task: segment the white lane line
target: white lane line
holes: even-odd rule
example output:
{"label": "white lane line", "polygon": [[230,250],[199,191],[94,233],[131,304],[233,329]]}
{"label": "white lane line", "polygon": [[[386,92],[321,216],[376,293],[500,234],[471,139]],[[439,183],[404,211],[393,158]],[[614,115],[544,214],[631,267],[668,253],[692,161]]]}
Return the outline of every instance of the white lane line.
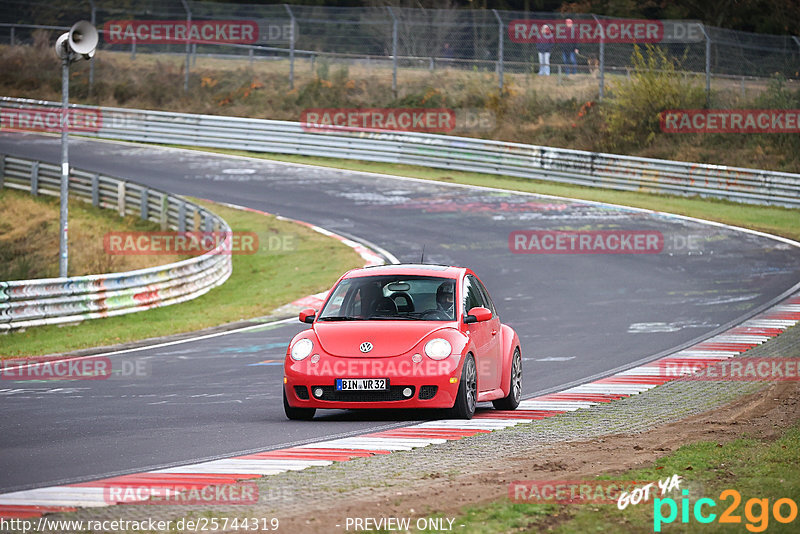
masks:
{"label": "white lane line", "polygon": [[718,357],[725,358],[731,358],[741,354],[741,352],[735,351],[699,350],[685,350],[663,358],[664,359],[689,359],[718,358]]}
{"label": "white lane line", "polygon": [[521,401],[519,405],[518,409],[531,410],[554,411],[572,411],[585,408],[588,408],[598,403],[586,401],[554,401],[539,400],[535,401]]}
{"label": "white lane line", "polygon": [[27,505],[60,506],[99,507],[107,506],[112,503],[107,502],[104,488],[75,487],[55,486],[15,492],[0,495],[0,505]]}
{"label": "white lane line", "polygon": [[514,426],[519,423],[519,420],[513,419],[495,419],[481,418],[470,420],[448,420],[430,421],[416,425],[410,428],[448,428],[470,430],[470,429],[489,430],[495,430]]}
{"label": "white lane line", "polygon": [[782,304],[784,305],[779,305],[769,309],[768,311],[769,313],[782,312],[800,312],[800,304]]}
{"label": "white lane line", "polygon": [[572,388],[565,391],[564,393],[592,393],[621,394],[625,394],[626,395],[640,393],[649,389],[655,388],[657,384],[585,384],[585,385]]}
{"label": "white lane line", "polygon": [[168,468],[163,470],[151,471],[155,473],[200,474],[253,474],[265,476],[269,475],[278,474],[288,471],[302,470],[306,467],[299,468],[295,467],[284,467],[268,466],[256,467],[258,466],[237,468],[235,467],[217,467],[212,470],[205,466],[201,467],[194,465],[189,465],[173,468]]}
{"label": "white lane line", "polygon": [[[794,325],[797,321],[793,320],[771,319],[751,319],[738,326],[745,327],[758,327],[779,328],[784,330]],[[767,311],[771,313],[771,310]]]}
{"label": "white lane line", "polygon": [[192,467],[206,467],[208,473],[214,473],[213,469],[224,468],[231,468],[236,469],[250,467],[269,467],[282,468],[299,467],[304,468],[306,467],[331,465],[333,461],[323,460],[289,459],[246,459],[233,457],[233,458],[216,460],[195,464],[191,464]]}
{"label": "white lane line", "polygon": [[668,364],[661,364],[663,365],[649,366],[642,366],[620,372],[612,376],[668,376],[665,370]]}
{"label": "white lane line", "polygon": [[720,335],[703,341],[702,343],[746,343],[744,344],[756,343],[760,344],[765,342],[773,336],[768,336],[744,334],[730,334],[728,335]]}
{"label": "white lane line", "polygon": [[432,444],[445,443],[447,440],[440,438],[361,438],[356,437],[354,438],[346,438],[302,445],[298,447],[307,449],[322,448],[350,449],[371,450],[410,450],[417,447],[424,447]]}

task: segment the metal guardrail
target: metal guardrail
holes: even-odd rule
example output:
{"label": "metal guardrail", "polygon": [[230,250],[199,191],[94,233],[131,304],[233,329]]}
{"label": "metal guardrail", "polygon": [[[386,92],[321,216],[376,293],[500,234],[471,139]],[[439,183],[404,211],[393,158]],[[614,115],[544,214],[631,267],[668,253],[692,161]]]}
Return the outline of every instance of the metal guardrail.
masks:
{"label": "metal guardrail", "polygon": [[[201,207],[176,196],[133,183],[100,174],[70,169],[70,195],[103,208],[114,209],[122,215],[134,215],[159,224],[163,230],[171,229],[179,231],[196,230],[221,232],[224,238],[217,248],[203,255],[170,264],[127,272],[71,277],[0,282],[0,332],[41,325],[71,323],[89,319],[121,315],[191,300],[222,284],[233,272],[230,253],[231,229],[224,220]],[[61,172],[57,165],[0,154],[0,187],[28,191],[35,195],[59,196]]]}
{"label": "metal guardrail", "polygon": [[[80,134],[100,138],[155,143],[376,161],[503,175],[611,189],[683,195],[696,195],[750,203],[800,207],[800,174],[645,158],[434,134],[383,131],[319,130],[295,122],[99,107],[79,106],[100,116],[97,129]],[[0,97],[0,127],[8,127],[2,117],[13,109],[58,108],[59,103]]]}

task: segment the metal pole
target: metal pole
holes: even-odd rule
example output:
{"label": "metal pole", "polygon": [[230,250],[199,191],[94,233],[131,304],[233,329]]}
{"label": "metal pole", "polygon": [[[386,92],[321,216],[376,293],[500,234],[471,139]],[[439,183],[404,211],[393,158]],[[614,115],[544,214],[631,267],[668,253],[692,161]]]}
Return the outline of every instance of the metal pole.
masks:
{"label": "metal pole", "polygon": [[705,88],[706,96],[706,108],[710,107],[710,92],[711,70],[711,41],[709,33],[707,32],[704,23],[701,27],[703,31],[706,40],[705,53],[705,67],[706,89]]}
{"label": "metal pole", "polygon": [[290,37],[290,68],[289,79],[290,89],[294,89],[294,70],[295,48],[295,18],[291,9],[289,5],[283,4],[290,17],[291,28]]}
{"label": "metal pole", "polygon": [[192,16],[191,11],[186,0],[181,0],[181,1],[187,14],[186,42],[185,61],[184,92],[188,92],[189,77],[190,69],[190,63],[191,49],[190,38],[189,38],[191,31]]}
{"label": "metal pole", "polygon": [[498,79],[499,89],[502,91],[504,84],[504,28],[502,20],[496,9],[492,9],[493,12],[498,22]]}
{"label": "metal pole", "polygon": [[598,16],[592,15],[594,19],[600,28],[600,40],[599,63],[599,88],[598,99],[602,100],[604,96],[604,75],[605,43],[604,28],[597,17]]}
{"label": "metal pole", "polygon": [[62,78],[61,155],[60,212],[60,238],[59,277],[67,277],[68,267],[68,193],[69,189],[68,136],[68,115],[69,81],[69,65],[71,52],[62,61]]}
{"label": "metal pole", "polygon": [[11,26],[10,31],[10,42],[11,46],[14,46],[15,44],[15,27],[13,26]]}
{"label": "metal pole", "polygon": [[392,45],[393,67],[392,89],[395,99],[397,96],[397,77],[398,55],[398,21],[391,7],[387,5],[387,9],[392,17]]}
{"label": "metal pole", "polygon": [[[93,89],[95,69],[95,65],[94,54],[90,59],[89,80],[89,84],[88,91],[89,97],[91,97]],[[96,27],[96,8],[94,0],[89,0],[91,8],[91,23],[93,27]]]}

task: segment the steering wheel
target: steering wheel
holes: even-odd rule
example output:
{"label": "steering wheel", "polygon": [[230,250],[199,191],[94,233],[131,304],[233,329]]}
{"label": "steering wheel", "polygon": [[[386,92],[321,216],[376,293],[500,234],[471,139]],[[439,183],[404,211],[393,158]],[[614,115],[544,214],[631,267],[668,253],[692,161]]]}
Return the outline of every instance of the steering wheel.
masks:
{"label": "steering wheel", "polygon": [[441,310],[429,310],[424,312],[422,316],[422,320],[450,320],[451,318],[447,313]]}

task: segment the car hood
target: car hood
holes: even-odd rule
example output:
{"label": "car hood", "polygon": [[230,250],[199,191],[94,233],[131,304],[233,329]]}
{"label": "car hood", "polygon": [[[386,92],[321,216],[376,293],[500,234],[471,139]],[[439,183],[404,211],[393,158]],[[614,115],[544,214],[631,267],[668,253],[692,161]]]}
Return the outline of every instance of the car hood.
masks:
{"label": "car hood", "polygon": [[[452,327],[453,323],[403,320],[397,321],[384,320],[378,321],[330,322],[315,322],[313,328],[321,348],[327,353],[334,356],[371,358],[396,356],[410,351],[427,336],[436,331]],[[360,349],[360,345],[365,342],[370,342],[374,348],[367,353],[363,353]]]}

